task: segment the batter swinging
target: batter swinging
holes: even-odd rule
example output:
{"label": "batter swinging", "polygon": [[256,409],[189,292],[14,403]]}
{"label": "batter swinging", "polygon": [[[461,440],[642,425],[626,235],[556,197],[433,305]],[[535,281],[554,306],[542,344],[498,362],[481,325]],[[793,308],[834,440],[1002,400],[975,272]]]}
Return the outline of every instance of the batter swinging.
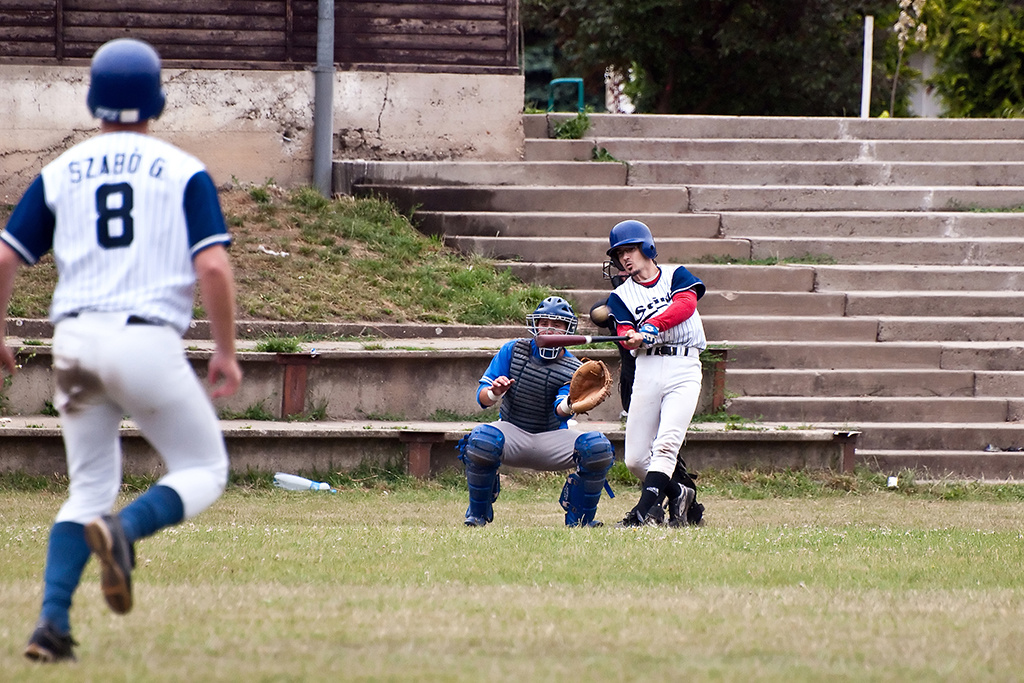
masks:
{"label": "batter swinging", "polygon": [[617,325],[617,334],[629,337],[622,344],[636,355],[636,370],[626,427],[624,460],[627,467],[644,484],[640,500],[618,526],[629,527],[652,523],[657,517],[652,511],[664,497],[668,497],[670,526],[687,525],[687,512],[696,494],[679,453],[699,399],[702,379],[700,353],[706,346],[706,337],[696,305],[705,292],[705,285],[683,266],[659,266],[655,261],[657,253],[651,231],[643,222],[628,220],[614,226],[610,233],[610,248],[607,252],[613,264],[630,276],[609,296],[609,306]]}

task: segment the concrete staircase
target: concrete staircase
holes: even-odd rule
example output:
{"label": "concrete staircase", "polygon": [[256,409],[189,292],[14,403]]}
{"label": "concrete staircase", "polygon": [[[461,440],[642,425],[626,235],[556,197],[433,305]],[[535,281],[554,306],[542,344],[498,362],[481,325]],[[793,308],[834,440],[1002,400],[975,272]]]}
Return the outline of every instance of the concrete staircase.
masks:
{"label": "concrete staircase", "polygon": [[[767,424],[861,431],[856,459],[874,469],[997,479],[1024,477],[1024,461],[1012,449],[1023,445],[1024,345],[1024,214],[1004,210],[1024,203],[1024,120],[886,120],[594,115],[585,140],[550,140],[554,125],[568,115],[526,116],[523,162],[337,162],[335,169],[336,190],[386,195],[415,213],[421,229],[462,250],[499,258],[521,278],[560,290],[584,311],[608,293],[600,271],[610,227],[623,218],[643,219],[655,233],[661,262],[685,264],[707,283],[709,292],[700,305],[710,340],[730,349],[726,385],[733,396],[727,412]],[[623,163],[590,161],[600,149]],[[750,265],[750,261],[797,260],[791,265]]]}

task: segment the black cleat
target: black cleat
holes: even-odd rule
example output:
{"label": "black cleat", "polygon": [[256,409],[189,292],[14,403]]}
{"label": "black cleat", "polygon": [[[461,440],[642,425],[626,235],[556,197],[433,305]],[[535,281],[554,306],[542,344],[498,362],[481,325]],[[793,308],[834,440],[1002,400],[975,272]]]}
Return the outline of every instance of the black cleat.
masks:
{"label": "black cleat", "polygon": [[135,556],[133,546],[128,541],[118,517],[113,515],[105,515],[84,526],[86,542],[101,564],[101,585],[104,596],[111,610],[117,614],[127,614],[133,607],[131,573],[135,565]]}
{"label": "black cleat", "polygon": [[24,652],[25,657],[33,661],[44,663],[51,663],[63,661],[77,661],[72,648],[79,644],[71,638],[70,633],[66,634],[59,633],[49,622],[40,621],[31,636]]}
{"label": "black cleat", "polygon": [[661,525],[665,523],[665,509],[660,505],[656,503],[649,511],[647,515],[647,524],[654,525]]}
{"label": "black cleat", "polygon": [[676,527],[689,526],[688,511],[695,498],[696,494],[695,490],[686,486],[679,485],[681,489],[680,495],[673,499],[669,498],[669,527]]}
{"label": "black cleat", "polygon": [[630,528],[648,526],[654,524],[650,517],[642,517],[635,508],[629,512],[624,519],[616,524],[616,528]]}
{"label": "black cleat", "polygon": [[488,523],[486,519],[482,517],[472,516],[467,516],[465,519],[465,526],[476,527],[483,527]]}

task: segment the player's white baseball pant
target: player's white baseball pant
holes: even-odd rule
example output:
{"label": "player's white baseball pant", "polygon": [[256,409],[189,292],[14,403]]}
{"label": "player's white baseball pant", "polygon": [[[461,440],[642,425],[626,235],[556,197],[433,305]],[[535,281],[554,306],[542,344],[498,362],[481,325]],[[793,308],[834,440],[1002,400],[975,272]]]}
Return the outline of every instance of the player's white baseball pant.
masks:
{"label": "player's white baseball pant", "polygon": [[583,432],[570,429],[560,429],[534,434],[505,421],[496,421],[491,424],[502,432],[505,438],[502,463],[509,466],[527,468],[542,471],[558,471],[577,467],[572,456],[575,449],[575,441]]}
{"label": "player's white baseball pant", "polygon": [[657,471],[671,477],[675,469],[677,457],[700,398],[702,371],[699,357],[644,355],[642,349],[636,359],[636,371],[626,424],[624,461],[630,472],[643,482],[648,471]]}
{"label": "player's white baseball pant", "polygon": [[57,515],[56,521],[88,522],[112,511],[122,480],[122,458],[119,429],[123,415],[128,414],[161,457],[167,472],[158,482],[175,490],[183,502],[186,519],[208,508],[222,494],[227,482],[228,457],[214,408],[184,354],[179,334],[168,326],[126,323],[127,313],[82,313],[78,317],[65,319],[57,324],[54,337],[55,407],[60,411],[70,482],[69,497]]}

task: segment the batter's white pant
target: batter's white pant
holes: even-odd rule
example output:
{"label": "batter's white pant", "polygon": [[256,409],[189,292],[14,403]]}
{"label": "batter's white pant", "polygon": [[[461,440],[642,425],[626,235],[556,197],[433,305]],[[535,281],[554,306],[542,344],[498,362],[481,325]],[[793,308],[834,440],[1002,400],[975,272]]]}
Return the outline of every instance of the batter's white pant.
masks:
{"label": "batter's white pant", "polygon": [[168,472],[157,482],[173,489],[182,499],[186,520],[207,508],[224,492],[228,473],[228,457],[214,408],[184,354],[179,334],[167,325],[126,324],[128,313],[85,313],[58,322],[54,333],[55,406],[60,413],[70,483],[69,496],[55,519],[85,524],[113,509],[122,481],[122,454],[118,427],[127,413],[162,459]]}
{"label": "batter's white pant", "polygon": [[630,472],[643,482],[648,471],[657,471],[671,477],[688,428],[699,402],[702,380],[701,364],[699,357],[646,355],[641,350],[636,359],[636,371],[626,424],[624,461]]}

